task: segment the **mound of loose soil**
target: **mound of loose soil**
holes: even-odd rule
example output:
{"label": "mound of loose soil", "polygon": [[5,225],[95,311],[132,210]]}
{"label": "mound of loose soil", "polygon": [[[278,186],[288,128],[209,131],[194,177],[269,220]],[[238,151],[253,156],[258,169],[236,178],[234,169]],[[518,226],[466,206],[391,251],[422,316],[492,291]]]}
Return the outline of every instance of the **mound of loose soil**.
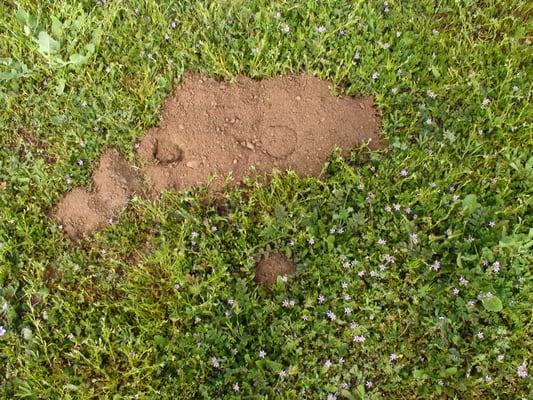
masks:
{"label": "mound of loose soil", "polygon": [[188,75],[165,104],[160,125],[150,130],[139,145],[138,154],[146,164],[144,172],[154,195],[167,188],[181,190],[207,184],[210,177],[216,175],[210,186],[212,190],[220,189],[224,182],[224,177],[231,173],[236,184],[250,174],[251,166],[259,173],[271,172],[275,168],[282,170],[291,169],[303,176],[319,174],[327,157],[336,145],[346,152],[368,140],[372,148],[380,145],[377,133],[378,123],[371,98],[335,97],[331,96],[328,82],[306,75],[279,77],[256,81],[240,76],[234,84],[223,82],[197,74]]}
{"label": "mound of loose soil", "polygon": [[[189,74],[165,103],[160,125],[149,130],[137,147],[137,153],[143,165],[142,172],[150,197],[157,197],[163,189],[183,190],[207,184],[212,192],[221,189],[226,175],[232,175],[235,184],[254,173],[268,173],[275,169],[283,170],[292,169],[301,176],[318,175],[328,155],[337,145],[345,153],[367,141],[372,149],[384,145],[377,134],[378,121],[371,98],[337,97],[331,96],[328,82],[306,75],[276,77],[259,81],[239,76],[235,83],[222,82],[197,74]],[[126,204],[128,199],[138,188],[138,182],[131,168],[113,151],[105,153],[93,177],[95,189],[92,194],[79,187],[67,194],[58,206],[55,217],[64,225],[66,233],[72,237],[78,237],[100,228]]]}
{"label": "mound of loose soil", "polygon": [[296,271],[295,265],[289,260],[285,254],[281,253],[273,253],[263,258],[256,264],[255,275],[255,281],[259,284],[270,286],[276,282],[278,276],[288,276],[293,275]]}
{"label": "mound of loose soil", "polygon": [[66,194],[57,206],[54,212],[55,218],[62,223],[65,233],[72,238],[78,238],[88,233],[103,227],[126,205],[130,197],[140,189],[140,181],[133,169],[123,160],[117,151],[108,149],[102,156],[92,178],[93,186],[93,192],[89,192],[82,188],[77,188]]}

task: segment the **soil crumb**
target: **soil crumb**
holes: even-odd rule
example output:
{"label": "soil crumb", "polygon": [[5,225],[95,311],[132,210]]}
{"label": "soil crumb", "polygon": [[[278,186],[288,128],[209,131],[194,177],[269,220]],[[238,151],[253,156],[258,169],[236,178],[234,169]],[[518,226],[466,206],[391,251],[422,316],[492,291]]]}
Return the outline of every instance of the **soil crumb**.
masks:
{"label": "soil crumb", "polygon": [[[258,81],[239,76],[233,84],[195,73],[185,75],[183,81],[165,102],[159,126],[150,129],[137,146],[137,153],[143,167],[140,171],[145,183],[148,196],[155,199],[165,188],[180,191],[208,184],[211,192],[222,190],[226,177],[231,176],[233,184],[238,184],[253,174],[292,169],[301,176],[319,175],[329,154],[337,145],[346,156],[351,149],[367,142],[372,149],[383,147],[384,143],[377,134],[379,123],[371,97],[331,96],[331,83],[306,74],[276,77]],[[66,195],[57,208],[56,219],[63,225],[68,236],[76,238],[101,228],[126,204],[128,199],[139,187],[137,177],[115,151],[111,150],[104,154],[93,177],[94,192],[90,193],[78,187]]]}
{"label": "soil crumb", "polygon": [[288,276],[293,275],[296,271],[295,265],[289,260],[285,254],[281,253],[274,253],[262,258],[257,264],[255,271],[255,279],[256,283],[268,286],[273,285],[277,280],[277,276]]}
{"label": "soil crumb", "polygon": [[108,150],[102,156],[97,167],[92,176],[93,192],[89,192],[82,188],[76,188],[66,194],[57,206],[54,212],[54,216],[63,226],[64,231],[69,237],[77,239],[91,232],[102,228],[111,221],[113,217],[117,215],[120,210],[126,206],[131,196],[140,189],[140,181],[137,175],[116,150]]}

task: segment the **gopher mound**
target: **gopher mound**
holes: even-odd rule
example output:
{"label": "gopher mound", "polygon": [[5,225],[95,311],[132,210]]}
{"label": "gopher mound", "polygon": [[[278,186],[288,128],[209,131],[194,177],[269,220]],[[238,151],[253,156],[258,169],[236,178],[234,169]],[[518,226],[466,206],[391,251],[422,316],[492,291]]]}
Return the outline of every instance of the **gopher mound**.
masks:
{"label": "gopher mound", "polygon": [[88,233],[102,228],[111,221],[128,202],[129,198],[141,188],[139,178],[133,169],[124,161],[116,150],[109,150],[103,154],[97,167],[92,176],[93,186],[93,191],[89,192],[82,188],[76,188],[66,194],[57,206],[54,212],[54,217],[63,224],[64,231],[70,238],[79,238]]}
{"label": "gopher mound", "polygon": [[277,276],[288,276],[293,275],[296,271],[295,265],[289,260],[285,254],[281,253],[274,253],[262,258],[256,265],[255,274],[255,279],[256,283],[266,286],[272,286],[277,280]]}
{"label": "gopher mound", "polygon": [[[377,133],[379,122],[370,97],[355,98],[349,96],[337,97],[330,95],[330,83],[308,75],[286,76],[256,81],[239,76],[234,83],[223,82],[197,74],[187,74],[172,96],[166,100],[159,126],[150,129],[137,146],[137,153],[142,165],[140,173],[145,183],[145,194],[154,199],[165,189],[184,190],[208,184],[210,191],[218,191],[223,187],[226,177],[231,174],[233,184],[238,184],[254,173],[269,173],[273,170],[293,170],[301,176],[315,176],[319,174],[327,157],[335,147],[339,147],[345,156],[351,149],[366,143],[375,150],[384,144]],[[104,154],[93,176],[94,191],[90,193],[82,188],[76,188],[66,195],[58,206],[54,216],[62,224],[68,236],[77,238],[99,229],[125,205],[132,194],[138,191],[139,185],[133,171],[115,151],[111,150]]]}

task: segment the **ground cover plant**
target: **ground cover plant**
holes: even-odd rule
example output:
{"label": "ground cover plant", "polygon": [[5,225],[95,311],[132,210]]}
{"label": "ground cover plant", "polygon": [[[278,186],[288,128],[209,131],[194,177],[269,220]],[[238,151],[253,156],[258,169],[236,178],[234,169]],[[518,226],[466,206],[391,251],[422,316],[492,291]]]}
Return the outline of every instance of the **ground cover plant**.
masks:
{"label": "ground cover plant", "polygon": [[[531,368],[533,284],[531,270],[532,219],[531,54],[530,5],[525,1],[277,1],[57,1],[41,2],[25,0],[0,2],[0,393],[2,398],[53,399],[270,398],[274,399],[487,398],[532,398]],[[240,73],[255,79],[303,71],[334,82],[339,93],[373,96],[382,116],[382,132],[388,143],[388,151],[355,150],[349,158],[332,154],[320,180],[276,173],[267,185],[253,181],[216,199],[202,190],[182,194],[170,192],[154,201],[134,197],[112,226],[78,243],[70,241],[49,215],[53,206],[72,187],[89,185],[94,163],[111,146],[132,162],[134,145],[156,122],[165,98],[186,70],[230,79]],[[270,290],[254,282],[255,262],[260,255],[285,253],[296,264],[296,274],[278,280]]]}

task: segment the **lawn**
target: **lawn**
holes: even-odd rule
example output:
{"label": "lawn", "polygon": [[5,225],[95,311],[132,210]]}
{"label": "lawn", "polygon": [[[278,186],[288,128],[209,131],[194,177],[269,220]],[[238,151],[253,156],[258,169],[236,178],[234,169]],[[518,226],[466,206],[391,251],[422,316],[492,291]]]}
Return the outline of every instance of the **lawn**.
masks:
{"label": "lawn", "polygon": [[[0,1],[0,399],[528,399],[533,397],[533,255],[533,178],[531,4],[525,0],[385,1],[342,0],[304,1],[223,0],[219,1],[90,0]],[[134,144],[156,123],[165,98],[188,70],[230,80],[240,74],[257,79],[302,71],[333,82],[338,93],[373,96],[382,118],[381,133],[389,143],[386,150],[355,149],[347,159],[332,153],[319,179],[276,173],[266,185],[254,180],[217,198],[200,189],[184,193],[166,192],[158,201],[134,197],[114,224],[78,243],[69,240],[50,216],[54,206],[72,187],[89,184],[96,161],[111,146],[134,164]],[[254,283],[255,256],[282,251],[295,261],[298,273],[269,290]]]}

